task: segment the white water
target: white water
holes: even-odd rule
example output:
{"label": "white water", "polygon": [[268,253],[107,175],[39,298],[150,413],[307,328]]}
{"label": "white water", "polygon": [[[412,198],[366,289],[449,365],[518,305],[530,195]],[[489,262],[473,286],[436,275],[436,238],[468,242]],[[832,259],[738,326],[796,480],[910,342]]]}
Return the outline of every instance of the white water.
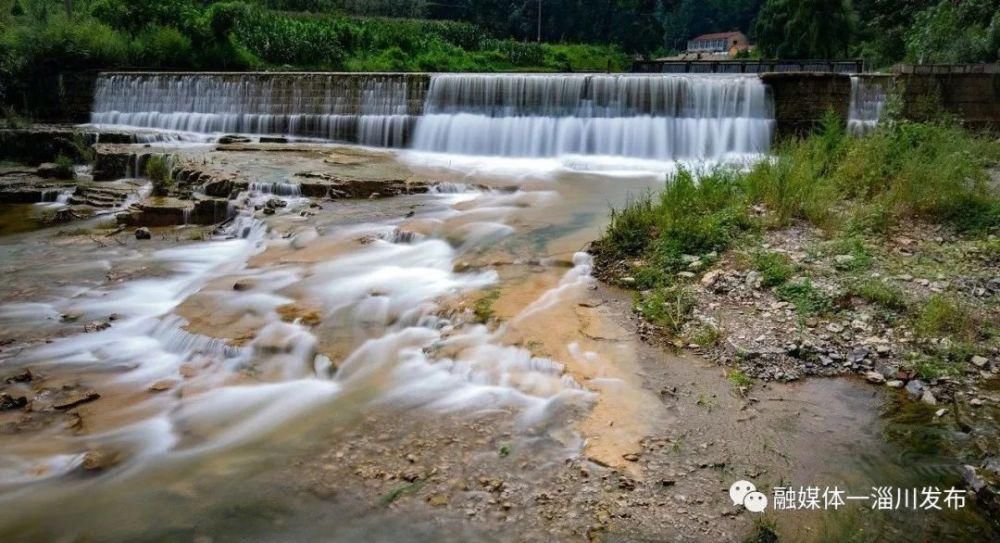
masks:
{"label": "white water", "polygon": [[881,80],[851,76],[851,95],[848,120],[848,130],[851,135],[862,136],[874,130],[880,121],[886,100],[886,83]]}
{"label": "white water", "polygon": [[335,75],[307,75],[278,78],[254,75],[141,75],[110,75],[99,79],[91,123],[135,126],[201,133],[278,134],[331,139],[385,147],[401,147],[412,137],[411,147],[416,150],[480,156],[553,157],[568,155],[618,156],[659,160],[707,159],[718,160],[768,151],[774,127],[773,110],[767,87],[756,76],[687,75],[535,75],[433,74],[421,116],[411,116],[408,98],[412,90],[410,80],[387,76],[360,76],[357,91]]}
{"label": "white water", "polygon": [[362,78],[357,90],[335,76],[314,74],[298,77],[270,77],[258,75],[179,75],[119,74],[99,77],[90,122],[97,125],[124,125],[196,133],[232,133],[290,135],[359,142],[368,145],[401,146],[406,128],[411,121],[407,101],[409,83],[404,79],[374,76]]}
{"label": "white water", "polygon": [[571,154],[621,156],[663,160],[692,159],[716,159],[768,151],[774,123],[772,108],[765,85],[757,77],[663,75],[437,75],[431,81],[424,113],[415,130],[413,148],[421,150],[462,154],[525,157],[551,157]]}

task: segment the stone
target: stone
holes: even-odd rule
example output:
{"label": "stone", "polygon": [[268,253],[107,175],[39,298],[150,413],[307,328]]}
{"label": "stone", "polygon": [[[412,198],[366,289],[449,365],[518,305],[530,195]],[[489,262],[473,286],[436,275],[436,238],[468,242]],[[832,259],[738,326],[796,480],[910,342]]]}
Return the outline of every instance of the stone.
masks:
{"label": "stone", "polygon": [[119,459],[118,455],[112,454],[97,450],[91,450],[85,453],[81,466],[84,470],[93,472],[102,471],[111,467],[118,463]]}
{"label": "stone", "polygon": [[155,382],[149,386],[147,390],[151,392],[160,392],[169,390],[174,387],[177,383],[177,381],[173,379],[162,379]]}
{"label": "stone", "polygon": [[630,462],[636,462],[638,461],[640,457],[638,454],[634,453],[628,453],[623,455],[623,459]]}
{"label": "stone", "polygon": [[866,347],[859,347],[852,350],[847,356],[847,361],[853,364],[859,363],[865,360],[870,354],[870,350]]}
{"label": "stone", "polygon": [[891,346],[884,344],[880,344],[876,346],[876,352],[881,356],[888,356],[891,352]]}
{"label": "stone", "polygon": [[972,356],[971,360],[972,364],[979,368],[983,368],[989,363],[988,359],[982,356]]}
{"label": "stone", "polygon": [[852,264],[855,259],[853,255],[843,254],[841,255],[836,255],[834,258],[835,263],[839,266],[848,266]]}
{"label": "stone", "polygon": [[693,273],[688,271],[677,272],[677,276],[681,278],[688,279],[694,278],[697,275]]}
{"label": "stone", "polygon": [[251,290],[257,286],[257,282],[252,279],[240,279],[233,284],[233,290],[240,292],[248,291]]}
{"label": "stone", "polygon": [[886,385],[887,387],[896,389],[903,388],[904,384],[902,380],[895,379],[887,382],[886,381]]}
{"label": "stone", "polygon": [[929,405],[937,405],[937,401],[934,395],[929,390],[925,390],[921,397],[921,401]]}
{"label": "stone", "polygon": [[838,323],[831,322],[826,326],[826,330],[832,333],[837,334],[843,332],[844,326]]}
{"label": "stone", "polygon": [[870,371],[865,373],[865,377],[868,382],[875,384],[881,384],[885,382],[885,378],[880,372]]}
{"label": "stone", "polygon": [[710,288],[715,285],[721,276],[723,272],[722,270],[713,270],[708,272],[702,277],[701,282],[702,285],[707,288]]}
{"label": "stone", "polygon": [[762,281],[762,277],[757,271],[752,271],[747,274],[745,281],[746,286],[752,289],[757,289],[761,287]]}
{"label": "stone", "polygon": [[939,418],[945,415],[948,411],[946,408],[940,408],[942,409],[938,409],[935,413],[935,416]]}
{"label": "stone", "polygon": [[633,277],[624,277],[619,281],[624,284],[628,285],[635,284],[637,280]]}
{"label": "stone", "polygon": [[974,398],[969,402],[971,406],[977,407],[981,407],[985,404],[984,400],[983,400],[979,398]]}
{"label": "stone", "polygon": [[135,238],[138,240],[149,240],[152,238],[152,234],[150,230],[146,227],[141,227],[135,230]]}
{"label": "stone", "polygon": [[318,232],[313,228],[308,228],[296,234],[293,238],[290,244],[295,250],[300,250],[308,246],[312,241],[316,240],[319,236]]}
{"label": "stone", "polygon": [[87,391],[82,393],[72,395],[53,404],[53,407],[58,410],[67,410],[83,404],[91,402],[100,398],[100,394],[93,391]]}
{"label": "stone", "polygon": [[50,179],[71,179],[75,176],[71,166],[64,166],[54,163],[42,163],[36,170],[36,174],[38,177]]}
{"label": "stone", "polygon": [[987,482],[977,474],[976,468],[970,465],[965,465],[963,468],[963,477],[968,486],[975,492],[977,493],[986,488]]}
{"label": "stone", "polygon": [[910,380],[906,385],[905,389],[911,396],[916,397],[921,397],[926,387],[922,381],[918,380]]}
{"label": "stone", "polygon": [[30,382],[33,380],[33,376],[30,370],[26,368],[21,372],[8,377],[3,381],[8,384],[13,383],[19,383]]}
{"label": "stone", "polygon": [[14,397],[8,394],[4,393],[0,395],[0,411],[4,411],[17,409],[21,409],[27,405],[27,398],[22,396],[18,397]]}

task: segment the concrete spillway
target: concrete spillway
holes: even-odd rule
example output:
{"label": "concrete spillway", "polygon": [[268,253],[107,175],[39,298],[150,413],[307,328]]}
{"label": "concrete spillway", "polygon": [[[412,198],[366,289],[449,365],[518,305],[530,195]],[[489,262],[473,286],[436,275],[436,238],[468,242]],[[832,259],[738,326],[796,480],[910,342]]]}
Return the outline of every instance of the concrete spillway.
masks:
{"label": "concrete spillway", "polygon": [[372,74],[107,74],[98,79],[91,122],[203,133],[277,134],[392,147],[411,146],[419,150],[478,155],[539,157],[569,154],[606,155],[661,159],[716,158],[731,154],[758,153],[768,150],[774,129],[773,108],[766,86],[757,77],[702,75],[530,75],[442,74],[438,75]]}

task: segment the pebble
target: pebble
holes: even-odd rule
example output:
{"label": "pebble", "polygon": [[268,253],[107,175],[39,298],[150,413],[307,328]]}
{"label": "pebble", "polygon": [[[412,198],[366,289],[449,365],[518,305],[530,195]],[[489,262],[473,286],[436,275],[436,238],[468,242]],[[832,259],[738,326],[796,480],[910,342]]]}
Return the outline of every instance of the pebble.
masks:
{"label": "pebble", "polygon": [[985,367],[988,364],[989,360],[982,356],[976,356],[972,357],[971,361],[974,366],[981,368]]}
{"label": "pebble", "polygon": [[906,390],[911,396],[915,397],[919,397],[923,394],[925,387],[924,383],[919,380],[910,380],[906,385]]}
{"label": "pebble", "polygon": [[935,416],[939,418],[945,415],[948,411],[946,408],[941,408],[935,412]]}
{"label": "pebble", "polygon": [[141,227],[135,230],[135,238],[138,240],[150,240],[152,237],[151,231],[145,227]]}
{"label": "pebble", "polygon": [[891,380],[886,383],[887,387],[898,389],[898,388],[902,388],[904,385],[903,381],[899,380]]}
{"label": "pebble", "polygon": [[985,402],[981,399],[979,398],[975,398],[969,401],[970,405],[974,406],[975,407],[979,407],[983,406]]}
{"label": "pebble", "polygon": [[831,323],[826,326],[826,330],[832,333],[840,333],[844,330],[843,326],[837,323]]}
{"label": "pebble", "polygon": [[929,390],[925,390],[921,397],[921,401],[929,405],[936,405],[937,401],[935,397]]}

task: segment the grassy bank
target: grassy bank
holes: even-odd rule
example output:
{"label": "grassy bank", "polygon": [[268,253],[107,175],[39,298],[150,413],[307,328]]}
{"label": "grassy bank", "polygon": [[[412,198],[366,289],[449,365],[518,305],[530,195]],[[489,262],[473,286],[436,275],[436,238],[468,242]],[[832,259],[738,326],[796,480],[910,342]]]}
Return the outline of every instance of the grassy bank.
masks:
{"label": "grassy bank", "polygon": [[[637,312],[672,336],[705,336],[705,327],[684,327],[696,305],[693,294],[710,281],[719,261],[750,274],[766,298],[792,305],[800,323],[819,318],[834,321],[864,306],[865,318],[873,316],[879,326],[911,330],[919,347],[907,353],[908,365],[928,377],[956,371],[973,355],[997,347],[996,306],[985,296],[968,294],[995,276],[1000,258],[1000,190],[990,172],[1000,161],[1000,142],[986,136],[974,136],[948,123],[896,123],[862,138],[849,137],[832,117],[814,137],[780,144],[771,159],[744,171],[719,169],[695,175],[684,170],[671,178],[661,194],[647,194],[612,212],[611,224],[594,248],[601,276],[644,293],[637,298]],[[889,278],[913,276],[940,287],[924,293]],[[971,287],[957,290],[954,284],[967,284]]]}

